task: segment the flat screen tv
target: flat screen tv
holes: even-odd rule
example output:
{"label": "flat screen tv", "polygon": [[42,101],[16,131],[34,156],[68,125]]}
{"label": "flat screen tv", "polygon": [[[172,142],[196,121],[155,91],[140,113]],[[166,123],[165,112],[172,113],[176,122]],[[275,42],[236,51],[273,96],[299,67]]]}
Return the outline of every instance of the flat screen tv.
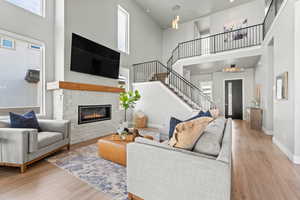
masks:
{"label": "flat screen tv", "polygon": [[109,78],[118,79],[119,75],[120,53],[85,38],[73,33],[72,36],[71,64],[71,70],[73,71],[105,77]]}

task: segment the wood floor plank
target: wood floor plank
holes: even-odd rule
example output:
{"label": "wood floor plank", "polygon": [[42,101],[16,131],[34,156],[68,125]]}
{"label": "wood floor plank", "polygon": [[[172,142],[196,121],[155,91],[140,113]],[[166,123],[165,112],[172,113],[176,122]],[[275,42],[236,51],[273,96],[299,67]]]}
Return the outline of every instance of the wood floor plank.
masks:
{"label": "wood floor plank", "polygon": [[[259,131],[250,130],[247,123],[243,121],[233,121],[233,188],[232,186],[233,195],[232,200],[300,200],[300,167],[291,163],[287,158],[276,146],[272,144],[272,138]],[[29,167],[25,174],[20,174],[17,168],[0,167],[0,200],[22,200],[26,199],[39,200],[111,200],[104,194],[95,189],[86,183],[44,160],[36,163]],[[96,143],[97,139],[72,146],[73,150],[89,144]]]}

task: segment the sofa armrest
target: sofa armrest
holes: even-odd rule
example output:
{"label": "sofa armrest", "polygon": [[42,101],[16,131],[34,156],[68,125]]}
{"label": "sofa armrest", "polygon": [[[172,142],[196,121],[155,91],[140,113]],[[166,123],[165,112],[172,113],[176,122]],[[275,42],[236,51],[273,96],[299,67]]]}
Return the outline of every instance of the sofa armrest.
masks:
{"label": "sofa armrest", "polygon": [[7,163],[22,164],[27,161],[27,157],[29,150],[29,140],[30,135],[34,138],[37,134],[37,130],[35,129],[27,129],[7,128],[0,128],[0,162]]}
{"label": "sofa armrest", "polygon": [[127,144],[127,184],[128,192],[132,193],[144,199],[151,200],[164,199],[181,200],[185,199],[192,200],[197,200],[201,197],[202,200],[230,200],[231,180],[231,170],[228,164],[216,160],[203,157],[200,157],[155,146],[136,143]]}
{"label": "sofa armrest", "polygon": [[59,132],[64,134],[64,139],[69,138],[70,138],[70,128],[71,124],[70,121],[66,120],[38,120],[39,124],[40,127],[43,132]]}

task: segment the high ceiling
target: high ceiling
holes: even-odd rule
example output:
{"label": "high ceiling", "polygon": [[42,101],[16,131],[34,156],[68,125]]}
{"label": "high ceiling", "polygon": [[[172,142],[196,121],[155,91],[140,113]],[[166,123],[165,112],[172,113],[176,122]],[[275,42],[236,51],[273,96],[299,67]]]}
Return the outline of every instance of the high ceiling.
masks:
{"label": "high ceiling", "polygon": [[[232,3],[228,0],[135,0],[141,7],[147,11],[152,18],[163,28],[169,27],[171,22],[172,18],[178,13],[181,19],[180,20],[181,23],[184,22],[199,18],[200,17],[208,15],[212,13],[230,8],[245,3],[252,1],[253,0],[236,0]],[[173,11],[172,8],[177,5],[181,6],[179,11]]]}
{"label": "high ceiling", "polygon": [[230,65],[234,64],[238,67],[245,68],[252,68],[256,66],[260,58],[260,56],[252,56],[248,57],[245,57],[234,59],[217,61],[199,64],[186,66],[184,68],[188,70],[190,70],[192,75],[202,74],[211,73],[219,71],[221,71],[226,67],[230,67]]}

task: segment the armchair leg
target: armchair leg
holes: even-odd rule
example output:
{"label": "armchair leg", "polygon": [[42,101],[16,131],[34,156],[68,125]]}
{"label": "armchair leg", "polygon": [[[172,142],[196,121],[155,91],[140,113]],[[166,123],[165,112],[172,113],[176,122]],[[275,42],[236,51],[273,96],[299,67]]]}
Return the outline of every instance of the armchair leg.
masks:
{"label": "armchair leg", "polygon": [[131,193],[128,193],[128,199],[131,200],[144,200],[140,198]]}
{"label": "armchair leg", "polygon": [[130,193],[128,193],[128,198],[129,200],[133,200],[133,195]]}
{"label": "armchair leg", "polygon": [[27,168],[28,167],[24,164],[23,163],[20,167],[20,171],[21,173],[25,173],[25,172]]}

